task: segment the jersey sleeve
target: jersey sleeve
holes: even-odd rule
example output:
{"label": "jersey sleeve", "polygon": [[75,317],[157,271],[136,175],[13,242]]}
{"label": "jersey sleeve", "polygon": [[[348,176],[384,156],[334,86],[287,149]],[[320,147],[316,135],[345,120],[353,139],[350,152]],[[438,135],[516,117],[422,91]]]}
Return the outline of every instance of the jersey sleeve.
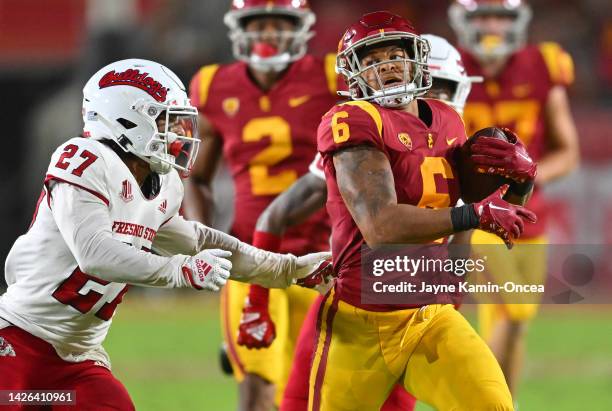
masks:
{"label": "jersey sleeve", "polygon": [[562,48],[558,43],[550,42],[544,42],[539,45],[539,50],[543,58],[547,71],[547,73],[552,85],[570,86],[574,80],[574,66],[572,58],[569,53]]}
{"label": "jersey sleeve", "polygon": [[325,175],[324,170],[323,159],[320,153],[317,153],[314,159],[309,166],[309,172],[321,179],[325,180]]}
{"label": "jersey sleeve", "polygon": [[108,185],[106,181],[106,166],[99,142],[92,140],[81,138],[73,138],[56,149],[52,156],[45,178],[45,186],[47,190],[47,199],[50,205],[51,195],[49,186],[55,182],[67,183],[87,192],[108,206],[110,195],[108,191]]}
{"label": "jersey sleeve", "polygon": [[65,184],[57,184],[50,188],[53,194],[51,201],[51,208],[54,220],[64,240],[82,271],[106,281],[158,287],[184,287],[186,284],[180,269],[188,257],[184,255],[175,255],[169,258],[155,255],[138,249],[113,237],[110,215],[107,207],[77,187]]}
{"label": "jersey sleeve", "polygon": [[384,146],[382,136],[382,119],[380,114],[376,107],[370,103],[363,101],[351,101],[351,102],[340,104],[335,106],[324,115],[317,131],[318,151],[323,155],[332,153],[338,150],[352,146],[365,145],[373,146],[383,150]]}

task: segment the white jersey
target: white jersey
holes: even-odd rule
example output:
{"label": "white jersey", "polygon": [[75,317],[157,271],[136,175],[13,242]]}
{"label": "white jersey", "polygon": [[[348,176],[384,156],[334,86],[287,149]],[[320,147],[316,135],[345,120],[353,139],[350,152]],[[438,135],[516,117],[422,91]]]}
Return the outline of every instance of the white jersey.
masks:
{"label": "white jersey", "polygon": [[149,251],[156,234],[162,224],[178,212],[183,196],[183,187],[176,170],[161,177],[161,189],[154,199],[149,200],[144,197],[133,175],[120,158],[106,145],[91,139],[73,138],[58,148],[52,156],[45,180],[45,188],[41,196],[33,223],[28,232],[16,241],[7,258],[5,272],[9,290],[0,299],[0,317],[51,343],[61,350],[83,352],[99,346],[108,330],[115,310],[129,286],[121,282],[111,282],[82,272],[76,259],[58,227],[51,208],[54,185],[61,181],[78,188],[94,202],[102,202],[107,206],[113,237],[138,249]]}
{"label": "white jersey", "polygon": [[309,263],[301,265],[295,256],[272,253],[257,249],[230,236],[196,222],[186,221],[177,214],[183,197],[183,186],[176,170],[160,177],[160,190],[154,199],[145,199],[136,180],[124,162],[105,144],[91,139],[73,138],[58,148],[52,156],[45,183],[33,222],[28,232],[17,239],[6,260],[5,273],[8,289],[0,298],[0,328],[11,323],[52,344],[60,356],[69,361],[98,360],[110,367],[108,357],[101,346],[110,326],[115,310],[131,284],[160,287],[192,287],[181,271],[188,258],[206,248],[221,248],[232,252],[232,279],[259,284],[268,287],[287,287],[310,270]]}

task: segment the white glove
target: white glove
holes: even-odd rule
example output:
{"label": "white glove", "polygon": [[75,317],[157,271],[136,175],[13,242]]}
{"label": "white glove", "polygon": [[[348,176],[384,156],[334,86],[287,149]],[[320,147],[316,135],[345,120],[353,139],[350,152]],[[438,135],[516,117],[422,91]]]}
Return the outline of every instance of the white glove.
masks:
{"label": "white glove", "polygon": [[322,282],[328,283],[329,277],[333,274],[331,271],[331,264],[327,260],[331,259],[331,252],[319,252],[308,254],[303,256],[297,257],[295,267],[289,276],[293,279],[293,282],[305,287],[311,288],[315,288]]}
{"label": "white glove", "polygon": [[232,267],[232,263],[228,259],[233,252],[219,249],[210,249],[201,251],[195,255],[186,259],[184,263],[181,267],[183,277],[186,281],[185,286],[200,290],[218,291],[227,281],[230,276],[230,271]]}
{"label": "white glove", "polygon": [[[315,266],[314,270],[309,272],[306,276],[294,280],[297,285],[304,287],[313,289],[324,295],[334,286],[335,274],[333,270],[333,265],[331,259],[326,260],[320,260]],[[309,261],[312,254],[307,256]],[[319,255],[315,255],[313,259]]]}

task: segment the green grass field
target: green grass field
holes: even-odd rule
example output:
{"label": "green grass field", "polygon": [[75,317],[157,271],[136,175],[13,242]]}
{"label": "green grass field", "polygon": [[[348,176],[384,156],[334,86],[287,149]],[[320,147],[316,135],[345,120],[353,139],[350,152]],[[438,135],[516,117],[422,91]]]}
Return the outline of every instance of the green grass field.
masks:
{"label": "green grass field", "polygon": [[[183,292],[168,292],[153,296],[129,295],[120,306],[105,346],[110,354],[115,375],[125,384],[139,410],[153,411],[162,410],[193,410],[230,411],[236,409],[236,388],[232,379],[222,374],[218,366],[218,351],[220,344],[218,301],[215,296]],[[612,306],[575,307],[545,308],[531,327],[528,344],[528,357],[519,397],[520,411],[612,411]],[[431,410],[425,406],[418,406],[419,411]]]}

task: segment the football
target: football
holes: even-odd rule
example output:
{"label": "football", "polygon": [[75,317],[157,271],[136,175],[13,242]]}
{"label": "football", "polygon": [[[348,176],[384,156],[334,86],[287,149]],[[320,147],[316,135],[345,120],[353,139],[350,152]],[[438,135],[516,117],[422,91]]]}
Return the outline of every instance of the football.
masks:
{"label": "football", "polygon": [[471,203],[480,201],[492,193],[502,185],[511,181],[501,176],[480,173],[476,171],[474,164],[470,157],[470,148],[480,137],[492,137],[515,143],[513,135],[506,134],[503,129],[495,127],[488,127],[478,131],[471,136],[458,152],[457,162],[461,189],[461,197],[465,203]]}

